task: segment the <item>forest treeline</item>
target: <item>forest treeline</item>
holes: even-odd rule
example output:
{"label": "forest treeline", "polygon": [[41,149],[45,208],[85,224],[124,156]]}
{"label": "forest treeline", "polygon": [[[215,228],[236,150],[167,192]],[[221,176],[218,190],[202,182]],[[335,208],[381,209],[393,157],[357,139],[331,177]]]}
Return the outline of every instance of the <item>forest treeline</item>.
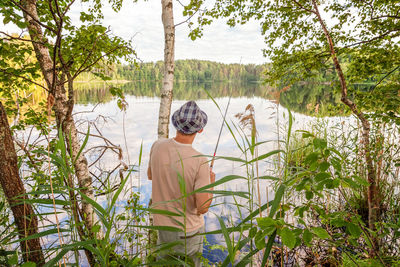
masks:
{"label": "forest treeline", "polygon": [[[238,63],[226,64],[212,61],[191,59],[179,60],[175,61],[175,73],[174,82],[185,81],[197,82],[218,81],[260,82],[268,81],[269,72],[274,72],[270,65],[274,63],[256,64],[242,64]],[[100,81],[106,76],[112,80],[141,81],[161,81],[164,67],[163,61],[146,62],[135,64],[115,64],[105,67],[96,68],[90,72],[83,72],[76,80],[82,82],[91,81],[97,79]],[[334,84],[339,82],[336,75],[333,65],[323,66],[317,70],[311,70],[298,81],[300,75],[297,73],[287,73],[283,75],[281,81],[276,84],[278,88],[280,83],[284,84],[289,81],[293,84],[299,85],[310,84],[317,84],[334,86]],[[378,77],[372,75],[362,80],[354,81],[351,85],[356,87],[356,89],[365,91],[378,81]],[[343,65],[346,66],[353,64],[351,55],[342,55],[340,58]],[[397,79],[394,77],[387,77],[388,80]],[[292,80],[297,78],[297,82]]]}
{"label": "forest treeline", "polygon": [[[267,68],[267,64],[260,65],[252,64],[238,64],[240,63],[228,64],[220,63],[211,61],[197,60],[179,60],[175,61],[175,81],[197,81],[201,82],[208,81],[222,81],[233,80],[251,82],[260,81],[264,79],[263,74]],[[112,70],[112,79],[121,79],[133,81],[147,81],[162,80],[163,70],[163,61],[158,61],[154,63],[141,63],[137,66],[133,65],[122,65],[116,66],[114,70]]]}

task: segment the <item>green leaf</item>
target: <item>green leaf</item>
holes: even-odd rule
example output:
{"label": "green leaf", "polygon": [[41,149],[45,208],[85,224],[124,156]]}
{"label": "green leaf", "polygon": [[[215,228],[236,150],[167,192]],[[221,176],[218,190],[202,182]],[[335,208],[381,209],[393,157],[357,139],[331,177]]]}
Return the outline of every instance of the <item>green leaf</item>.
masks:
{"label": "green leaf", "polygon": [[252,227],[249,232],[249,235],[247,235],[251,238],[254,238],[258,231],[257,227]]}
{"label": "green leaf", "polygon": [[143,147],[143,140],[142,140],[139,153],[139,166],[141,166],[142,157]]}
{"label": "green leaf", "polygon": [[19,255],[15,254],[10,258],[8,259],[8,263],[11,265],[17,265],[18,263],[18,256]]}
{"label": "green leaf", "polygon": [[268,217],[265,217],[261,218],[256,218],[258,226],[262,229],[268,228],[272,226],[276,227],[276,221],[272,218]]}
{"label": "green leaf", "polygon": [[315,177],[315,181],[318,182],[319,182],[326,179],[331,177],[331,174],[330,173],[322,172],[320,173],[318,173]]}
{"label": "green leaf", "polygon": [[364,178],[362,178],[356,175],[352,176],[352,178],[362,186],[369,186],[369,182]]}
{"label": "green leaf", "polygon": [[186,184],[185,180],[179,172],[177,175],[178,181],[180,192],[183,196],[186,196],[187,194],[186,188]]}
{"label": "green leaf", "polygon": [[330,166],[331,165],[327,162],[326,161],[322,162],[319,166],[319,170],[322,172],[325,172]]}
{"label": "green leaf", "polygon": [[307,200],[311,200],[313,198],[314,194],[312,191],[306,191],[305,195]]}
{"label": "green leaf", "polygon": [[78,191],[78,192],[84,200],[90,204],[94,207],[104,216],[108,213],[106,211],[99,203],[94,200],[90,198],[83,193],[79,190]]}
{"label": "green leaf", "polygon": [[227,246],[228,253],[229,255],[230,261],[233,265],[234,260],[234,256],[232,243],[230,239],[229,233],[222,218],[218,216],[216,217],[218,218],[221,228],[221,230],[223,234],[225,242]]}
{"label": "green leaf", "polygon": [[236,192],[238,191],[234,191],[216,190],[205,190],[201,192],[207,193],[211,193],[215,195],[230,196],[236,196],[244,198],[249,199],[249,193],[244,191]]}
{"label": "green leaf", "polygon": [[91,230],[92,230],[93,233],[98,233],[100,231],[101,227],[101,226],[97,224],[98,225],[94,225]]}
{"label": "green leaf", "polygon": [[282,241],[282,243],[291,249],[293,249],[295,246],[296,242],[296,238],[294,234],[289,228],[286,227],[280,230],[280,234]]}
{"label": "green leaf", "polygon": [[266,266],[266,263],[270,254],[274,241],[274,240],[276,236],[277,231],[274,231],[273,234],[272,234],[268,237],[268,241],[266,246],[265,249],[261,266]]}
{"label": "green leaf", "polygon": [[288,123],[287,138],[287,143],[288,145],[291,137],[291,134],[293,122],[293,116],[290,110],[288,109],[289,118]]}
{"label": "green leaf", "polygon": [[300,130],[297,132],[301,132],[302,134],[302,138],[306,139],[305,138],[313,137],[315,136],[311,133],[307,131]]}
{"label": "green leaf", "polygon": [[349,186],[354,189],[360,189],[360,185],[352,180],[353,179],[347,178],[343,178],[342,183],[343,184],[347,186]]}
{"label": "green leaf", "polygon": [[304,229],[303,235],[303,239],[304,243],[308,246],[311,246],[311,242],[313,237],[312,233],[307,229]]}
{"label": "green leaf", "polygon": [[185,266],[190,267],[190,265],[186,263],[182,260],[178,258],[174,258],[176,259],[164,260],[158,260],[154,262],[148,263],[146,263],[146,266]]}
{"label": "green leaf", "polygon": [[179,232],[183,232],[183,230],[179,228],[171,226],[161,226],[143,225],[136,225],[134,224],[130,226],[133,227],[147,229],[151,229],[164,231]]}
{"label": "green leaf", "polygon": [[[24,199],[23,201],[24,203],[39,204],[49,205],[53,205],[53,199]],[[63,200],[59,199],[55,199],[54,201],[56,205],[69,206],[71,203],[68,201]],[[21,205],[22,203],[18,202],[20,203],[15,203],[15,205]]]}
{"label": "green leaf", "polygon": [[307,164],[311,164],[316,162],[317,161],[319,157],[319,153],[315,152],[311,152],[313,153],[308,154],[306,158],[305,159],[305,163]]}
{"label": "green leaf", "polygon": [[255,244],[257,248],[258,249],[260,250],[264,248],[266,244],[265,241],[265,236],[263,232],[264,231],[258,231],[255,237]]}
{"label": "green leaf", "polygon": [[327,147],[327,143],[326,140],[320,138],[316,138],[313,140],[313,144],[315,148],[323,150],[321,149],[323,149]]}
{"label": "green leaf", "polygon": [[90,127],[88,127],[87,134],[86,132],[85,138],[78,153],[75,158],[73,162],[73,164],[75,164],[82,152],[86,146],[90,135]]}
{"label": "green leaf", "polygon": [[161,244],[159,247],[157,246],[153,253],[157,254],[158,253],[163,251],[168,250],[176,246],[183,245],[183,241],[177,240],[179,241],[175,241],[167,243]]}
{"label": "green leaf", "polygon": [[360,236],[362,232],[359,226],[352,223],[347,223],[346,226],[348,230],[351,235],[352,236],[357,238],[360,237]]}
{"label": "green leaf", "polygon": [[248,163],[247,161],[240,158],[235,157],[221,156],[217,156],[216,155],[215,160],[220,159],[222,159],[235,162],[240,162],[245,164]]}
{"label": "green leaf", "polygon": [[101,221],[107,229],[109,229],[111,225],[106,218],[109,214],[101,205],[94,200],[90,198],[83,193],[79,190],[77,190],[78,192],[84,200],[85,201],[90,204],[95,208],[94,210],[96,214],[97,214]]}
{"label": "green leaf", "polygon": [[53,258],[47,262],[44,266],[47,267],[52,267],[56,265],[56,263],[60,261],[62,257],[70,251],[69,249],[64,249],[62,250]]}
{"label": "green leaf", "polygon": [[66,154],[65,139],[63,133],[61,125],[58,131],[58,137],[59,139],[57,143],[57,148],[60,149],[62,157],[65,162],[67,157]]}
{"label": "green leaf", "polygon": [[280,153],[285,151],[282,150],[276,150],[269,152],[265,154],[261,155],[256,158],[253,159],[248,162],[249,164],[257,161],[262,160],[269,157]]}
{"label": "green leaf", "polygon": [[178,217],[182,216],[182,215],[171,211],[158,209],[146,208],[137,207],[136,210],[140,210],[147,211],[153,214],[160,214],[168,216],[180,216]]}
{"label": "green leaf", "polygon": [[200,188],[188,194],[188,196],[191,195],[201,192],[202,192],[207,189],[223,184],[234,180],[239,179],[247,180],[247,178],[242,176],[234,175],[229,175],[224,177],[220,179],[219,179],[213,183],[206,186]]}
{"label": "green leaf", "polygon": [[281,202],[282,197],[283,197],[286,186],[283,184],[281,184],[275,194],[275,197],[273,202],[272,203],[269,215],[268,217],[273,218]]}
{"label": "green leaf", "polygon": [[[12,242],[9,243],[11,244],[20,242],[34,239],[39,238],[50,235],[59,233],[57,228],[53,228],[55,229],[52,229],[44,231],[31,235],[30,235],[27,237],[12,241]],[[71,231],[69,229],[65,229],[61,228],[60,230],[59,228],[60,233],[69,232]]]}
{"label": "green leaf", "polygon": [[276,181],[280,180],[280,178],[272,176],[259,176],[258,179],[265,180],[271,180]]}
{"label": "green leaf", "polygon": [[131,173],[131,171],[129,171],[125,178],[121,183],[118,190],[114,193],[112,200],[109,207],[108,206],[108,211],[112,211],[111,210],[114,206],[118,198],[125,186]]}
{"label": "green leaf", "polygon": [[320,227],[315,227],[314,229],[313,227],[311,231],[317,236],[321,239],[329,239],[331,238],[328,232],[324,229]]}
{"label": "green leaf", "polygon": [[26,262],[22,264],[21,267],[36,267],[36,263],[32,262]]}
{"label": "green leaf", "polygon": [[104,81],[108,81],[113,79],[109,76],[99,72],[93,72],[91,73],[98,77]]}

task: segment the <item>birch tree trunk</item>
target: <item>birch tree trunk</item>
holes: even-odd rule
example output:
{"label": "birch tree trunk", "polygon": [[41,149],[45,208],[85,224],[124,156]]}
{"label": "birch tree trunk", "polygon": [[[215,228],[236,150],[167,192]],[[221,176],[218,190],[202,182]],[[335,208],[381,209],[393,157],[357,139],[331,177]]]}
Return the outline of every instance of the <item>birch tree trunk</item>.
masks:
{"label": "birch tree trunk", "polygon": [[[362,134],[362,140],[364,151],[364,156],[367,167],[367,177],[369,185],[368,188],[368,222],[369,228],[374,231],[376,230],[375,224],[378,220],[378,210],[380,206],[380,202],[378,196],[378,185],[376,177],[376,170],[371,156],[370,135],[370,124],[363,112],[359,110],[356,104],[348,98],[348,90],[346,80],[342,70],[341,66],[337,57],[333,40],[320,14],[316,0],[312,0],[313,5],[315,10],[315,14],[322,28],[330,49],[331,56],[337,73],[338,74],[341,86],[341,101],[348,106],[361,122],[363,131]],[[371,256],[376,256],[379,251],[379,238],[373,235],[371,237],[372,248],[370,251]]]}
{"label": "birch tree trunk", "polygon": [[[38,233],[38,221],[31,205],[25,201],[29,199],[28,198],[25,191],[23,183],[19,176],[17,161],[17,157],[9,126],[4,108],[0,101],[0,183],[6,198],[11,208],[20,238],[24,238]],[[29,261],[34,262],[39,266],[44,265],[44,257],[39,238],[34,238],[29,240],[20,242],[22,255],[25,262]]]}
{"label": "birch tree trunk", "polygon": [[[71,100],[73,91],[69,90],[69,94],[68,99],[64,84],[64,81],[60,81],[54,68],[54,61],[50,56],[49,49],[43,44],[48,44],[48,41],[44,38],[42,29],[38,22],[39,20],[36,5],[37,0],[24,0],[22,4],[24,8],[24,18],[27,25],[30,36],[32,40],[32,44],[44,78],[49,89],[49,95],[48,102],[54,102],[54,107],[58,129],[61,128],[67,141],[68,151],[71,151],[71,157],[75,159],[77,156],[81,147],[77,132],[76,126],[72,116],[73,102]],[[89,173],[87,160],[82,153],[74,163],[75,171],[79,186],[82,192],[90,198],[94,199],[92,179]],[[93,207],[85,201],[82,201],[82,211],[84,215],[84,222],[89,232],[94,224],[94,214]],[[61,35],[61,30],[60,28],[58,34]],[[51,109],[52,103],[48,103]],[[72,86],[72,80],[69,84]],[[56,44],[61,45],[56,42]]]}
{"label": "birch tree trunk", "polygon": [[175,28],[173,16],[173,5],[172,0],[161,0],[162,8],[162,20],[164,28],[165,45],[164,50],[164,69],[163,84],[161,93],[161,97],[159,113],[158,128],[158,139],[163,137],[168,138],[169,132],[169,120],[171,111],[171,107],[173,92],[174,69],[175,65],[174,58],[175,47],[174,49],[175,41]]}

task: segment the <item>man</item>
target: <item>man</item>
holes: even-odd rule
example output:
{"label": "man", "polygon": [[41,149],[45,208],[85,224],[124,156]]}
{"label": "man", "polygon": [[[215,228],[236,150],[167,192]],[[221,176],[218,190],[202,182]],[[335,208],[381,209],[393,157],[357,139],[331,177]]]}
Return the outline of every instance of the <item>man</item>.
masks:
{"label": "man", "polygon": [[[199,256],[202,252],[203,244],[203,235],[197,235],[204,232],[204,221],[203,214],[207,212],[211,203],[212,198],[212,194],[208,193],[196,193],[186,197],[182,198],[185,189],[187,195],[200,188],[215,182],[215,174],[211,171],[206,158],[202,156],[199,152],[192,148],[192,144],[197,134],[202,132],[207,122],[207,117],[206,113],[202,111],[194,101],[189,101],[175,111],[171,119],[172,123],[177,130],[175,138],[165,139],[161,139],[155,142],[151,148],[148,172],[148,179],[152,181],[152,194],[153,208],[167,210],[176,213],[184,212],[185,216],[167,216],[159,214],[154,214],[153,224],[157,226],[171,226],[180,228],[186,232],[186,241],[184,232],[159,231],[158,242],[160,244],[176,241],[186,242],[186,253],[194,262],[196,267],[202,265]],[[173,248],[176,252],[185,253],[185,249],[184,245],[179,245]]]}

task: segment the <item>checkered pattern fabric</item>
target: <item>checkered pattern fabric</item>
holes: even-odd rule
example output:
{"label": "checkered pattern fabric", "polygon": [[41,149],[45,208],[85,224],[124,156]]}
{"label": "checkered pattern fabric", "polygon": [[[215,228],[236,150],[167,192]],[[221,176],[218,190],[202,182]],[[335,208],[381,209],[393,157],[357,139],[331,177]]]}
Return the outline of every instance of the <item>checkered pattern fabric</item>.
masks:
{"label": "checkered pattern fabric", "polygon": [[192,134],[197,132],[204,128],[207,123],[208,118],[205,112],[202,111],[194,101],[189,101],[183,105],[173,114],[171,119],[172,123],[177,130],[186,134]]}

